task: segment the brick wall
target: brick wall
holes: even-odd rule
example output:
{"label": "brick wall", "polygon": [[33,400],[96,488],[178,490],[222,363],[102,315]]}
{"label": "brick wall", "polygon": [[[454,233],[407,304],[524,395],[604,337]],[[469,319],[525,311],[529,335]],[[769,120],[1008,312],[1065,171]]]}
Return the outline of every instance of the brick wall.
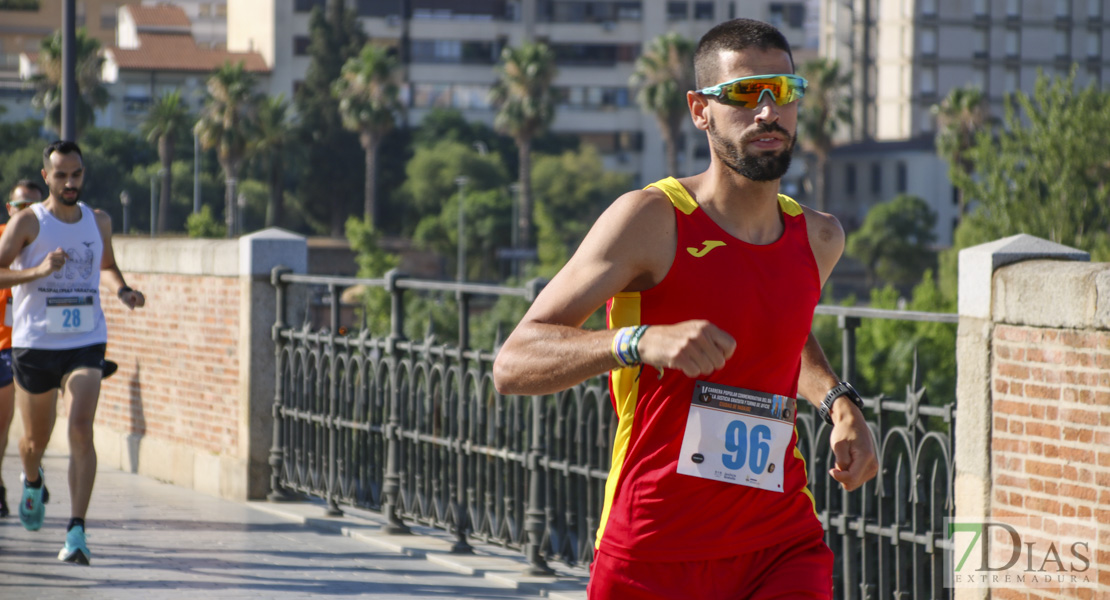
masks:
{"label": "brick wall", "polygon": [[[1110,332],[1045,328],[999,324],[993,330],[994,357],[991,371],[993,422],[992,457],[993,480],[992,517],[1029,516],[1041,523],[1041,532],[1056,525],[1059,518],[1105,524],[1099,539],[1098,579],[1110,595]],[[1009,594],[998,597],[1034,597]]]}
{"label": "brick wall", "polygon": [[143,291],[148,301],[146,308],[130,311],[104,290],[104,307],[109,329],[108,358],[120,364],[119,372],[103,384],[96,422],[112,429],[155,439],[190,445],[197,449],[217,454],[238,447],[239,395],[239,334],[240,286],[237,278],[144,273],[128,275],[128,284]]}

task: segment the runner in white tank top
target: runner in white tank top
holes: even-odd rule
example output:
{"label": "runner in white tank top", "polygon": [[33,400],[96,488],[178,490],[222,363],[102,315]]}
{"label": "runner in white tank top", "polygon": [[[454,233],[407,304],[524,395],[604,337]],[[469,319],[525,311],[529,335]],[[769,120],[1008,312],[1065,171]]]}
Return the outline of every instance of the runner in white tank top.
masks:
{"label": "runner in white tank top", "polygon": [[145,305],[144,295],[127,286],[115,262],[111,241],[111,218],[102,211],[94,210],[79,201],[85,173],[81,151],[75,143],[57,141],[44,148],[42,173],[51,194],[31,211],[16,213],[0,237],[0,287],[14,288],[13,361],[17,402],[24,422],[24,437],[20,443],[24,486],[18,514],[25,529],[39,530],[44,518],[41,459],[54,427],[58,388],[64,387],[70,402],[69,422],[71,516],[59,560],[88,565],[92,556],[86,544],[84,520],[94,484],[97,460],[93,440],[93,425],[103,371],[107,332],[100,302],[100,284],[116,292],[118,299],[131,309]]}
{"label": "runner in white tank top", "polygon": [[107,342],[107,331],[100,303],[100,266],[103,254],[103,244],[93,210],[82,202],[77,202],[81,219],[74,223],[62,222],[40,204],[31,207],[38,220],[39,234],[21,252],[12,265],[13,269],[28,269],[42,263],[50,253],[61,247],[66,253],[65,266],[50,275],[13,287],[13,348],[27,348],[57,350],[78,348]]}

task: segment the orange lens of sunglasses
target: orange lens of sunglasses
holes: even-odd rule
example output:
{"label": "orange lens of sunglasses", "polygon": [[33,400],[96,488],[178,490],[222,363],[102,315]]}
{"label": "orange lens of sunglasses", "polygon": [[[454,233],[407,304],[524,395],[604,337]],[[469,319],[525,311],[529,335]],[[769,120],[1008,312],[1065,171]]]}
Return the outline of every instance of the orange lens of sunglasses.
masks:
{"label": "orange lens of sunglasses", "polygon": [[806,85],[806,79],[791,75],[778,75],[765,77],[747,77],[719,85],[720,92],[717,98],[722,102],[751,109],[757,107],[765,93],[769,93],[776,104],[781,106],[797,100],[804,96]]}

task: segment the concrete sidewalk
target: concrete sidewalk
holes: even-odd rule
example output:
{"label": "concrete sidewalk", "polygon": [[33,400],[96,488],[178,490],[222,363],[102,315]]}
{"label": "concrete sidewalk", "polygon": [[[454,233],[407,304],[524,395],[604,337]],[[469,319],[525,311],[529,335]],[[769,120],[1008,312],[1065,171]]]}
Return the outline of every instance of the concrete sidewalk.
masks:
{"label": "concrete sidewalk", "polygon": [[337,596],[380,599],[409,598],[505,599],[546,597],[564,600],[585,600],[586,568],[555,565],[556,576],[539,578],[522,575],[527,563],[519,553],[485,545],[477,546],[474,555],[450,555],[451,537],[432,528],[414,527],[417,535],[393,536],[380,533],[384,520],[375,513],[348,509],[343,517],[326,517],[322,504],[311,502],[276,503],[228,501],[118,470],[99,470],[88,517],[88,541],[92,556],[91,568],[57,561],[69,515],[66,456],[48,455],[43,464],[51,494],[43,528],[35,533],[24,530],[15,514],[20,492],[18,456],[9,451],[2,468],[12,515],[0,521],[0,597],[46,600],[199,598],[216,599],[287,599]]}

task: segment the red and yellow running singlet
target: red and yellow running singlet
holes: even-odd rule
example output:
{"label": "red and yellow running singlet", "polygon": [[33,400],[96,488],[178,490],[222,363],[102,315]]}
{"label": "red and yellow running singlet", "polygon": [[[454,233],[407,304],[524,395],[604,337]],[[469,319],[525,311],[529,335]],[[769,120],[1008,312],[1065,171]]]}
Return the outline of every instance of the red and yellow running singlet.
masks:
{"label": "red and yellow running singlet", "polygon": [[[11,304],[12,294],[11,288],[0,289],[0,350],[12,348],[12,340],[11,315],[9,314],[12,308]],[[0,235],[5,230],[7,223],[0,225]]]}
{"label": "red and yellow running singlet", "polygon": [[[610,379],[611,396],[619,420],[596,545],[605,552],[626,559],[654,561],[715,559],[755,551],[792,538],[823,534],[807,484],[804,460],[796,449],[796,430],[788,444],[782,493],[679,474],[676,469],[695,382],[680,371],[645,367],[614,370]],[[668,178],[652,184],[670,197],[677,223],[677,248],[672,266],[660,284],[643,292],[618,294],[608,302],[609,327],[669,324],[704,318],[734,337],[737,349],[723,369],[700,379],[712,383],[796,397],[801,358],[821,288],[819,271],[808,240],[805,218],[800,205],[788,197],[778,196],[786,229],[779,239],[767,245],[752,245],[733,237],[711,220],[677,180]]]}

